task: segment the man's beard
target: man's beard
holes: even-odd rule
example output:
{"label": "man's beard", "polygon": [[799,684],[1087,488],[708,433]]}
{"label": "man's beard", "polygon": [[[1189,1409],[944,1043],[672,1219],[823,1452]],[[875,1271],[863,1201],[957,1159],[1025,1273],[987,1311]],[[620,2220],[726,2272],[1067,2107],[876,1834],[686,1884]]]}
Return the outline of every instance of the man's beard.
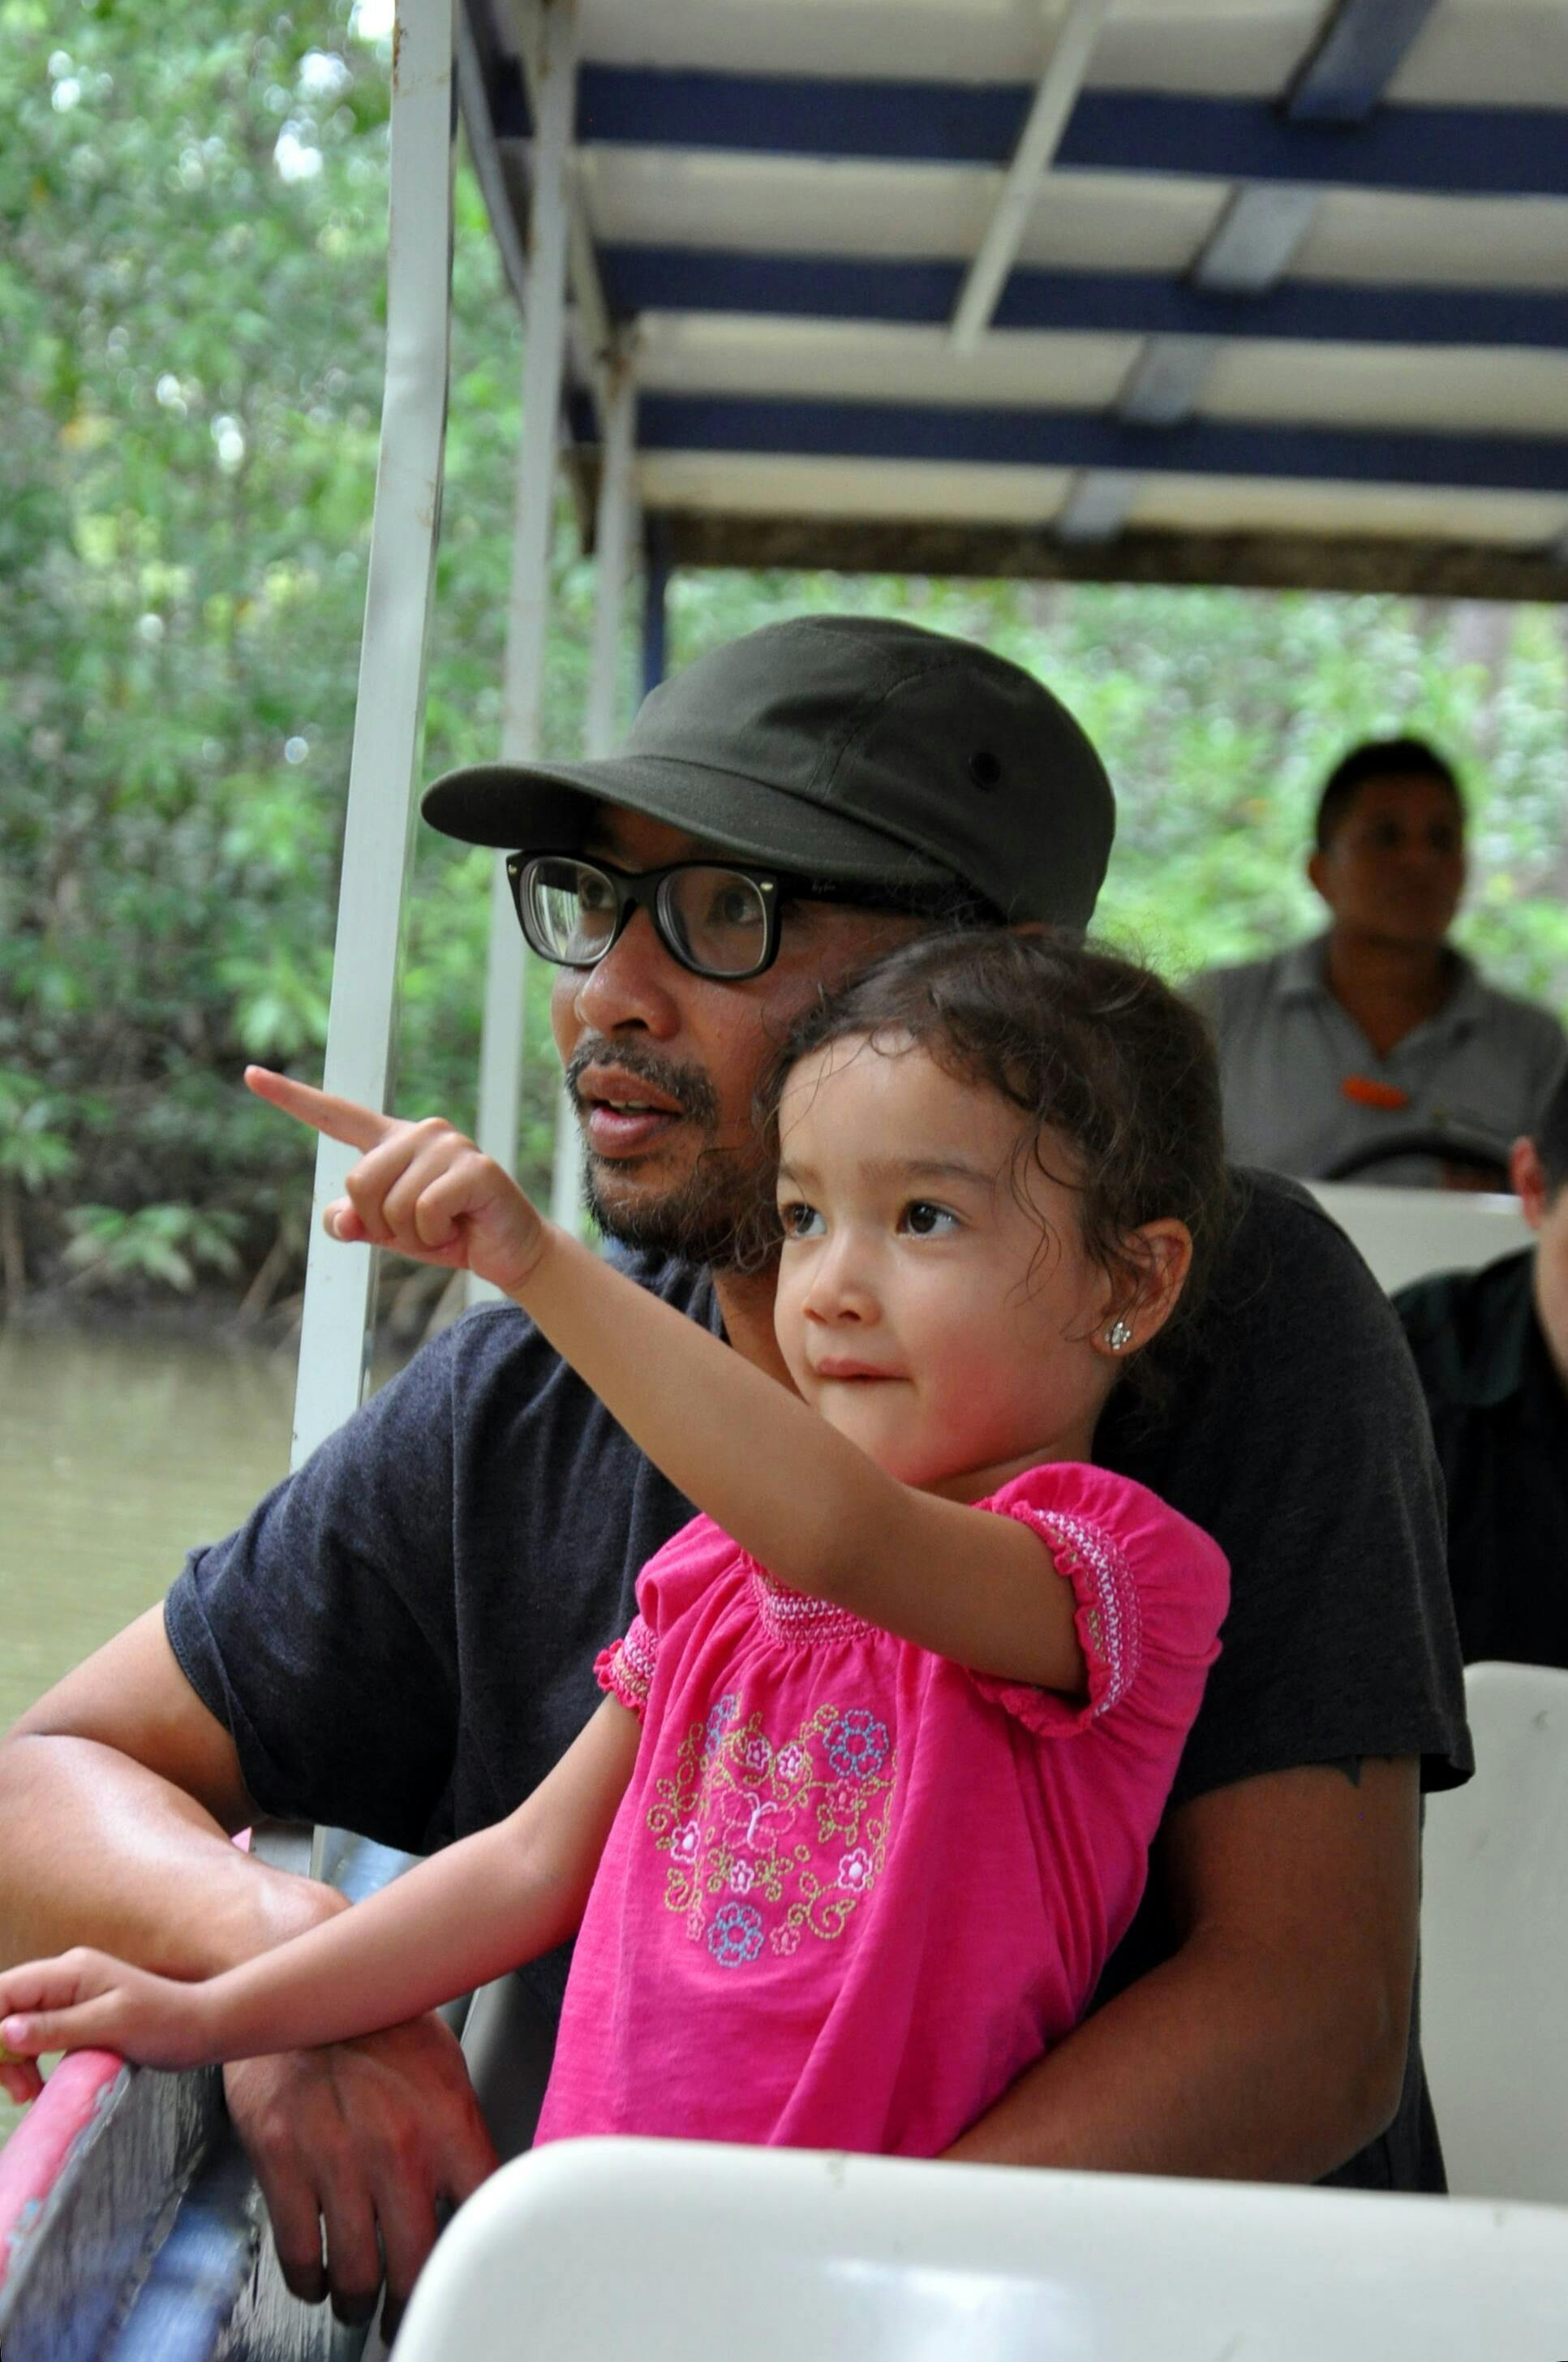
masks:
{"label": "man's beard", "polygon": [[[782,1237],[776,1205],[773,1166],[759,1139],[740,1147],[724,1148],[717,1142],[719,1113],[717,1097],[705,1073],[596,1040],[578,1044],[565,1076],[567,1096],[579,1120],[584,1112],[577,1078],[589,1065],[609,1062],[679,1102],[683,1120],[707,1134],[687,1179],[656,1195],[635,1185],[635,1165],[597,1156],[590,1147],[585,1151],[584,1197],[588,1211],[602,1233],[625,1246],[731,1274],[764,1270],[777,1256]],[[623,1199],[617,1191],[618,1177],[629,1173],[634,1184]]]}

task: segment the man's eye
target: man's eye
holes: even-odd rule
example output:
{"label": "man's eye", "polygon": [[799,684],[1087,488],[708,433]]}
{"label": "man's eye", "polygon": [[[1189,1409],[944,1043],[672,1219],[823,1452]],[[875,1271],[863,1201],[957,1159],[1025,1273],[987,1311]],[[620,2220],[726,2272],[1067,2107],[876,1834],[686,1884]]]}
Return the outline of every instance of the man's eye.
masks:
{"label": "man's eye", "polygon": [[914,1201],[904,1209],[901,1226],[914,1235],[926,1237],[948,1234],[958,1226],[958,1218],[951,1210],[929,1201]]}
{"label": "man's eye", "polygon": [[580,910],[586,913],[600,913],[612,909],[614,901],[613,892],[606,881],[586,877],[578,880],[577,900]]}
{"label": "man's eye", "polygon": [[708,914],[708,924],[733,930],[754,928],[762,922],[762,913],[756,894],[748,885],[735,885],[717,891],[712,898]]}
{"label": "man's eye", "polygon": [[823,1235],[822,1218],[816,1209],[804,1202],[793,1201],[781,1205],[780,1217],[786,1239],[802,1240]]}

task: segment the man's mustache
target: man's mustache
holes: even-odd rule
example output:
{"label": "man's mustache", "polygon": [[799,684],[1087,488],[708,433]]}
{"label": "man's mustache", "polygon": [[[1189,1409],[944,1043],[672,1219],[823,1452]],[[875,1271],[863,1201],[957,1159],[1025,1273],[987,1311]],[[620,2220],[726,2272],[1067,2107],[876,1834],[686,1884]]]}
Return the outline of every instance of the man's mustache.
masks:
{"label": "man's mustache", "polygon": [[581,1115],[586,1108],[580,1087],[581,1076],[595,1065],[612,1066],[677,1102],[685,1117],[709,1127],[717,1124],[718,1114],[718,1094],[706,1073],[699,1067],[664,1059],[644,1049],[613,1043],[598,1036],[581,1040],[566,1065],[564,1080],[566,1092],[575,1111]]}

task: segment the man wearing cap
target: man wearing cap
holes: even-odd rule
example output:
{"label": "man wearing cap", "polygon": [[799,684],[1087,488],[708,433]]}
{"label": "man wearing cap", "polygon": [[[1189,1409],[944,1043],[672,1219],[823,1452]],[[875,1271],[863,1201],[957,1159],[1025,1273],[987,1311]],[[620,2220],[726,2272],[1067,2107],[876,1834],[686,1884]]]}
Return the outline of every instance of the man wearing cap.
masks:
{"label": "man wearing cap", "polygon": [[[1146,1905],[1092,2016],[966,2136],[961,2154],[1022,2162],[1433,2188],[1442,2177],[1410,2025],[1420,1782],[1447,1785],[1469,1768],[1425,1413],[1392,1314],[1343,1239],[1306,1198],[1263,1178],[1251,1185],[1212,1314],[1157,1423],[1113,1402],[1096,1450],[1215,1533],[1234,1564],[1224,1646],[1173,1792]],[[689,1513],[519,1311],[480,1308],[433,1342],[226,1541],[194,1552],[166,1601],[58,1686],[0,1747],[0,1958],[93,1941],[181,1974],[201,1974],[340,1905],[333,1896],[235,1855],[225,1834],[260,1815],[327,1821],[419,1851],[499,1818],[542,1778],[594,1706],[593,1657],[626,1622],[638,1568]],[[817,617],[766,628],[706,657],[648,700],[622,755],[597,764],[459,772],[426,798],[435,825],[508,850],[524,931],[558,969],[553,1014],[598,1219],[642,1282],[773,1369],[772,1269],[756,1262],[751,1213],[772,1186],[749,1115],[754,1083],[783,1027],[815,990],[882,948],[949,917],[1083,925],[1109,854],[1113,803],[1099,759],[1069,717],[1028,675],[977,648],[890,621]],[[362,2312],[380,2271],[400,2297],[431,2240],[438,2202],[471,2189],[491,2157],[449,2037],[432,2021],[331,2051],[228,2070],[229,2100],[258,2166],[291,2283]],[[558,1959],[512,1981],[546,2022],[562,1989]]]}

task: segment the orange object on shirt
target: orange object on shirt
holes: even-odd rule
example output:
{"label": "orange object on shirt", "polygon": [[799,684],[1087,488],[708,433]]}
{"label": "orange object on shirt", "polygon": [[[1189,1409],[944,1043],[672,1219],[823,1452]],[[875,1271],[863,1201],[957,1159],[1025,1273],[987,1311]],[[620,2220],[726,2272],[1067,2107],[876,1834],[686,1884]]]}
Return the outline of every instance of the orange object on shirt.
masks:
{"label": "orange object on shirt", "polygon": [[1398,1087],[1366,1076],[1354,1074],[1344,1077],[1341,1085],[1342,1096],[1354,1104],[1396,1112],[1410,1105],[1409,1094]]}

